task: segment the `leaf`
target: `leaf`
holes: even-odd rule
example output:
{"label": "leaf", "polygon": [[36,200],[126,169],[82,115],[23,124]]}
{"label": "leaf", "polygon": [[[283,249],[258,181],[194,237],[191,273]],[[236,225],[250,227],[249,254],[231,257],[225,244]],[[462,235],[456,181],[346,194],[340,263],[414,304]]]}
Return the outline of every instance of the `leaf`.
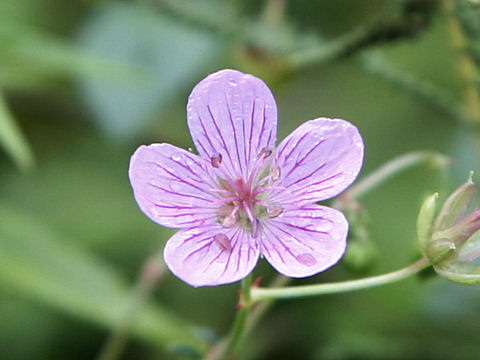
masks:
{"label": "leaf", "polygon": [[25,170],[31,168],[34,162],[33,158],[33,154],[28,143],[12,116],[9,110],[2,94],[0,92],[0,145],[2,145],[12,159],[20,169]]}
{"label": "leaf", "polygon": [[84,26],[80,36],[80,43],[90,52],[107,59],[124,63],[143,70],[145,76],[137,81],[125,81],[119,78],[114,81],[105,81],[105,79],[79,79],[85,101],[90,106],[101,129],[112,137],[123,138],[135,135],[148,124],[156,110],[166,105],[183,87],[192,85],[192,78],[203,78],[206,67],[218,58],[223,47],[220,39],[209,32],[192,28],[184,24],[178,23],[162,15],[153,13],[149,9],[134,5],[120,4],[111,4],[90,19]]}
{"label": "leaf", "polygon": [[[110,267],[94,256],[62,242],[60,237],[42,224],[4,205],[0,205],[0,287],[13,291],[82,319],[110,328],[115,325],[123,315],[129,299],[129,290],[122,278]],[[202,344],[193,334],[191,329],[181,320],[160,306],[151,304],[140,315],[133,330],[134,335],[157,345],[168,346],[186,345],[196,350],[202,351]]]}

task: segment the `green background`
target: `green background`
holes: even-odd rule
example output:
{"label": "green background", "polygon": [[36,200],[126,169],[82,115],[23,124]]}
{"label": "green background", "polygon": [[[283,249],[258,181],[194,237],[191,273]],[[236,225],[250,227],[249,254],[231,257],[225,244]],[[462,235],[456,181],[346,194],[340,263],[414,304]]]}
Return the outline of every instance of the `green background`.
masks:
{"label": "green background", "polygon": [[[424,196],[439,190],[442,198],[467,179],[469,170],[479,170],[474,127],[466,125],[454,107],[464,104],[462,79],[458,71],[458,54],[450,43],[449,15],[441,8],[447,1],[338,0],[287,0],[284,16],[278,19],[264,1],[187,1],[1,0],[0,7],[0,142],[4,151],[0,152],[0,359],[95,359],[114,324],[119,320],[144,260],[161,249],[173,231],[152,223],[137,208],[126,176],[131,153],[141,144],[165,141],[184,148],[193,147],[185,119],[186,98],[194,85],[206,75],[223,68],[234,68],[262,77],[272,89],[279,109],[279,141],[306,120],[322,116],[343,118],[358,126],[364,138],[366,151],[361,178],[394,157],[410,151],[435,150],[453,158],[445,172],[424,164],[408,170],[361,198],[367,214],[368,258],[355,263],[345,258],[339,265],[310,279],[295,280],[291,284],[307,284],[377,275],[403,267],[416,260],[415,219]],[[480,324],[480,289],[453,284],[430,273],[423,276],[373,290],[277,302],[241,348],[240,359],[478,359]],[[235,312],[238,284],[195,289],[167,273],[139,315],[122,359],[186,359],[201,339],[211,343],[228,332]],[[398,22],[412,31],[407,36],[397,28],[391,35],[368,41],[344,55],[322,45],[336,43],[340,46],[360,31],[372,32]],[[464,1],[469,24],[480,22],[478,8]],[[263,259],[253,273],[271,278],[276,274]],[[409,4],[417,9],[409,18],[402,15]],[[474,31],[467,33],[473,49],[477,41]],[[316,48],[327,49],[319,54],[307,57]],[[283,1],[270,1],[273,10]],[[446,95],[444,100],[432,88]]]}

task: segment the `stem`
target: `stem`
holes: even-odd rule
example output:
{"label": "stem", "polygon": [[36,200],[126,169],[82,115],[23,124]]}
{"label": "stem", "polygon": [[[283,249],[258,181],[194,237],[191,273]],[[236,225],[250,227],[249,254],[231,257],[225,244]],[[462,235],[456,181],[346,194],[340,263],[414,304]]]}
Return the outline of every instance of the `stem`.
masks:
{"label": "stem", "polygon": [[114,360],[119,358],[127,342],[130,331],[138,315],[147,301],[150,294],[153,288],[163,276],[165,273],[165,267],[161,261],[161,252],[146,260],[137,281],[132,290],[131,298],[127,306],[122,318],[114,329],[102,348],[96,360]]}
{"label": "stem", "polygon": [[351,187],[344,195],[349,199],[356,199],[364,195],[393,176],[400,172],[423,162],[431,163],[436,166],[441,166],[449,162],[449,158],[443,155],[434,152],[426,151],[421,151],[417,152],[412,152],[401,155],[389,161]]}
{"label": "stem", "polygon": [[293,298],[322,295],[346,292],[370,288],[402,280],[416,274],[430,265],[428,258],[421,258],[420,260],[405,268],[389,273],[362,279],[332,283],[312,285],[278,288],[252,288],[252,302],[268,299],[280,299]]}
{"label": "stem", "polygon": [[241,281],[241,295],[239,304],[240,308],[237,314],[229,336],[226,340],[221,342],[213,352],[206,358],[210,360],[225,360],[234,354],[238,346],[241,342],[245,334],[247,319],[252,305],[251,296],[251,282],[252,275],[250,275]]}

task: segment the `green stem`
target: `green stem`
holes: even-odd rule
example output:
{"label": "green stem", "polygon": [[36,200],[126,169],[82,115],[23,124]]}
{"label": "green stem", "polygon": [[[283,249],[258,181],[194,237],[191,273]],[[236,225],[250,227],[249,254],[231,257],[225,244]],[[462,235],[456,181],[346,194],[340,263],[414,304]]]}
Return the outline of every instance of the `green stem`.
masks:
{"label": "green stem", "polygon": [[240,308],[238,311],[229,336],[227,340],[221,342],[207,358],[210,360],[225,360],[233,355],[241,342],[245,334],[247,319],[252,305],[251,296],[251,281],[252,275],[250,275],[242,280],[240,301],[239,304]]}
{"label": "green stem", "polygon": [[96,360],[114,360],[119,358],[127,343],[130,331],[141,310],[142,310],[153,288],[163,276],[165,273],[165,267],[162,262],[160,253],[153,256],[145,262],[139,277],[132,291],[132,295],[121,320],[113,330],[110,336],[103,346]]}
{"label": "green stem", "polygon": [[416,274],[430,265],[429,260],[425,258],[421,259],[409,266],[400,270],[385,274],[362,279],[332,283],[313,285],[299,286],[279,288],[253,288],[251,293],[253,302],[268,299],[284,299],[340,293],[370,288],[402,280]]}
{"label": "green stem", "polygon": [[416,152],[412,152],[401,155],[389,161],[367,176],[359,181],[348,189],[344,196],[348,199],[356,199],[364,195],[398,173],[421,163],[425,162],[430,163],[436,166],[443,166],[449,162],[449,158],[441,154],[428,151],[420,151]]}

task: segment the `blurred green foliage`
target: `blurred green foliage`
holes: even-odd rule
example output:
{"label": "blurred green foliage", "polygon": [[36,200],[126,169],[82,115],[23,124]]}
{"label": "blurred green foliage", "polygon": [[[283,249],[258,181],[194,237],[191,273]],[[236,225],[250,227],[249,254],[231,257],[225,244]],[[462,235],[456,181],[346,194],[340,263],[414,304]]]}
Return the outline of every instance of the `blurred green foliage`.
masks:
{"label": "blurred green foliage", "polygon": [[[150,223],[136,207],[127,178],[129,156],[140,144],[166,141],[185,148],[193,146],[185,122],[185,105],[190,89],[207,74],[230,66],[263,77],[273,90],[279,109],[279,140],[306,120],[322,116],[345,118],[359,127],[366,143],[365,174],[397,155],[414,150],[436,150],[455,159],[446,174],[427,167],[408,170],[361,200],[367,213],[369,244],[377,255],[366,274],[376,274],[402,267],[416,258],[415,219],[424,196],[438,190],[444,196],[462,182],[469,170],[479,170],[478,127],[465,124],[464,83],[457,70],[458,51],[450,44],[448,17],[440,0],[327,0],[271,1],[267,1],[165,0],[121,1],[1,0],[0,5],[0,263],[0,358],[5,359],[77,359],[96,358],[109,332],[121,318],[130,290],[145,259],[159,250],[173,232]],[[427,276],[369,291],[277,303],[242,349],[240,359],[477,359],[480,300],[480,289],[451,284],[441,279]],[[228,331],[235,309],[237,285],[194,289],[168,274],[138,317],[123,359],[181,359]],[[479,10],[469,2],[459,0],[458,18],[467,34],[469,56],[477,62]],[[354,267],[341,264],[311,279],[295,280],[295,285],[358,277]],[[253,274],[271,279],[275,272],[262,260]],[[284,5],[284,10],[276,13],[272,7]]]}

